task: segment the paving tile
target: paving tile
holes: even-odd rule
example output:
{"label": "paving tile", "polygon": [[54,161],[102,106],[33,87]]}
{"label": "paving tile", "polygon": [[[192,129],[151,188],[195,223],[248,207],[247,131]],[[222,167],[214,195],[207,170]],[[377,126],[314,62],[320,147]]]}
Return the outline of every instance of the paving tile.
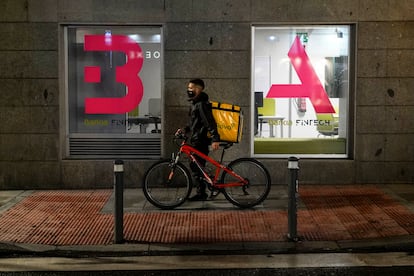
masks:
{"label": "paving tile", "polygon": [[[130,243],[184,244],[201,243],[224,243],[278,242],[286,240],[288,219],[286,193],[282,193],[280,198],[276,189],[270,200],[253,209],[241,210],[231,205],[222,198],[214,201],[186,204],[178,210],[163,211],[151,206],[138,197],[140,190],[127,196],[124,218],[124,232],[125,240]],[[414,234],[414,212],[402,204],[406,198],[399,200],[396,193],[388,194],[391,189],[388,185],[382,189],[372,185],[325,186],[319,185],[306,186],[302,185],[300,189],[300,202],[297,212],[298,235],[305,241],[338,241],[372,239],[387,237],[395,237]],[[78,190],[74,191],[34,191],[0,212],[0,242],[8,242],[51,245],[105,245],[113,243],[113,195],[111,190]],[[403,193],[402,187],[398,187],[398,192]]]}

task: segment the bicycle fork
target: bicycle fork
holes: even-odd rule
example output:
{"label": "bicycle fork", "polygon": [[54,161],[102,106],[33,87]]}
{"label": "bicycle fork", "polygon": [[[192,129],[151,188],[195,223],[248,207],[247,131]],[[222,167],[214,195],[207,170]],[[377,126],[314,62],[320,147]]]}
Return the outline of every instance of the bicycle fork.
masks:
{"label": "bicycle fork", "polygon": [[171,167],[171,170],[168,176],[168,183],[170,183],[174,175],[174,171],[175,167],[179,160],[181,152],[180,153],[179,151],[175,157],[173,152],[172,155],[171,161],[172,160],[170,167]]}

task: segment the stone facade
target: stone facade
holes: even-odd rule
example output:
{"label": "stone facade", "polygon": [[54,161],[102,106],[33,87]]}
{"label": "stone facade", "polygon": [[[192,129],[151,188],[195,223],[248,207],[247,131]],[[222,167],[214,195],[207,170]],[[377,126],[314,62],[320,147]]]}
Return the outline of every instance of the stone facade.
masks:
{"label": "stone facade", "polygon": [[[0,7],[0,109],[0,189],[73,188],[109,188],[113,183],[113,160],[63,160],[62,123],[62,62],[59,44],[61,40],[61,24],[77,23],[94,24],[158,24],[164,27],[164,96],[165,102],[164,135],[170,135],[183,120],[183,114],[187,109],[182,91],[186,81],[194,76],[194,71],[189,64],[201,64],[196,75],[205,79],[213,98],[217,96],[227,101],[237,98],[246,111],[245,138],[229,155],[229,159],[250,154],[250,96],[251,66],[251,24],[325,23],[329,24],[356,23],[356,87],[351,96],[351,113],[352,142],[351,158],[346,160],[306,159],[300,161],[300,182],[305,183],[338,184],[357,183],[414,183],[414,1],[408,0],[160,0],[0,0]],[[153,161],[149,160],[128,160],[125,166],[125,183],[131,187],[138,187],[144,171]],[[287,174],[287,161],[280,159],[263,159],[271,172],[274,184],[284,184]],[[169,139],[163,139],[165,153],[171,148]]]}

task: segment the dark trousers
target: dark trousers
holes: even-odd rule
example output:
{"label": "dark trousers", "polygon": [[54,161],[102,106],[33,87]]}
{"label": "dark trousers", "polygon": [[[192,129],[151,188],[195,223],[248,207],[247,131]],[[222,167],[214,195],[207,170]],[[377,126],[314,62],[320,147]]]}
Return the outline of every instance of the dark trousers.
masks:
{"label": "dark trousers", "polygon": [[[195,163],[191,162],[190,167],[193,173],[193,175],[198,185],[197,189],[197,193],[205,193],[206,187],[206,183],[201,179],[203,179],[203,175],[198,167]],[[207,155],[208,155],[209,152],[208,145],[194,145],[193,147],[199,151]],[[204,168],[206,163],[206,160],[196,155],[194,156],[202,168]]]}

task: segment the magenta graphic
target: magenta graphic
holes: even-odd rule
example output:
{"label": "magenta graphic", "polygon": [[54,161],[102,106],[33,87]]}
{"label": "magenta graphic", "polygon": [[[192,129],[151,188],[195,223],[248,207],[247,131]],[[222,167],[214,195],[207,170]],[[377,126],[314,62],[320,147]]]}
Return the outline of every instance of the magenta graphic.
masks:
{"label": "magenta graphic", "polygon": [[335,113],[334,107],[332,105],[327,94],[320,81],[308,57],[302,44],[301,44],[299,36],[297,36],[288,53],[291,62],[302,84],[273,84],[270,89],[267,95],[268,98],[309,98],[314,108],[316,113]]}
{"label": "magenta graphic", "polygon": [[[85,35],[84,51],[116,51],[125,53],[127,57],[127,61],[125,65],[116,67],[116,74],[115,78],[116,82],[125,84],[127,88],[127,93],[124,97],[102,98],[85,98],[85,114],[123,114],[129,112],[139,105],[143,96],[143,84],[138,74],[142,67],[143,63],[143,55],[142,50],[138,43],[126,36],[120,35]],[[84,66],[84,78],[85,82],[96,83],[101,81],[101,71],[99,66]]]}

